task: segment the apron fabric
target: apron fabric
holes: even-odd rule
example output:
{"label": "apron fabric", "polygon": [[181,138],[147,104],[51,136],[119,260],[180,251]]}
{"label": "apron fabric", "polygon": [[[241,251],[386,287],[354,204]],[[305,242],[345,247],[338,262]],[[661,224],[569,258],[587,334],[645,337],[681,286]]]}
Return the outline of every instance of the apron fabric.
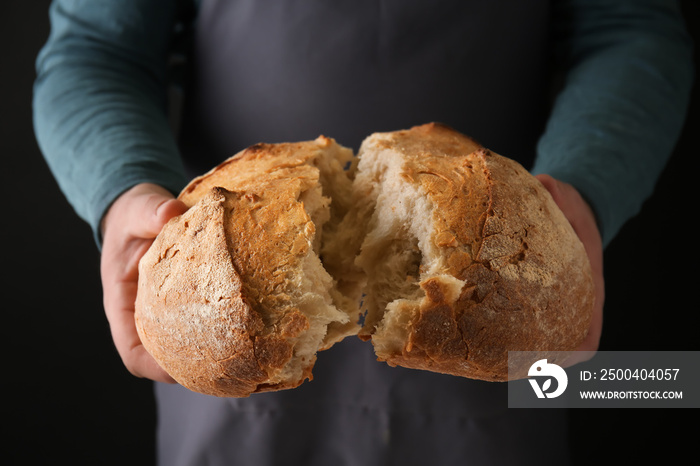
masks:
{"label": "apron fabric", "polygon": [[240,399],[224,399],[193,393],[179,386],[159,384],[157,390],[159,409],[159,460],[161,465],[301,465],[305,466],[342,465],[364,466],[411,465],[568,465],[566,411],[561,409],[508,409],[506,384],[477,381],[403,368],[393,368],[376,360],[369,343],[350,338],[319,354],[313,380],[291,390],[253,395]]}
{"label": "apron fabric", "polygon": [[435,1],[407,0],[202,0],[197,22],[192,82],[185,104],[182,145],[184,155],[196,173],[202,173],[245,147],[261,142],[284,142],[313,139],[322,134],[336,139],[338,143],[357,150],[361,141],[372,132],[397,130],[432,121],[440,121],[475,138],[491,150],[519,161],[528,169],[533,161],[537,140],[543,131],[548,110],[549,74],[549,2],[545,0],[439,0]]}

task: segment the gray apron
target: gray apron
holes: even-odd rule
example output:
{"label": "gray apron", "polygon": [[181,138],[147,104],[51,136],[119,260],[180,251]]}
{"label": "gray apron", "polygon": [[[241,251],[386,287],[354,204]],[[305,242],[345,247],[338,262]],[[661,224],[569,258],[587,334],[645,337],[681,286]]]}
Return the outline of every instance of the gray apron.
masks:
{"label": "gray apron", "polygon": [[[472,136],[491,149],[530,166],[547,113],[549,6],[546,0],[438,0],[203,0],[197,21],[192,82],[187,95],[181,145],[188,167],[198,175],[232,154],[254,143],[310,140],[323,133],[356,150],[364,137],[375,131],[394,130],[438,120]],[[222,399],[193,393],[179,386],[157,384],[159,458],[161,465],[339,465],[563,465],[568,464],[566,412],[558,409],[519,410],[507,408],[507,385],[394,367],[376,361],[371,345],[352,337],[319,354],[313,380],[294,390],[257,394],[245,399]]]}

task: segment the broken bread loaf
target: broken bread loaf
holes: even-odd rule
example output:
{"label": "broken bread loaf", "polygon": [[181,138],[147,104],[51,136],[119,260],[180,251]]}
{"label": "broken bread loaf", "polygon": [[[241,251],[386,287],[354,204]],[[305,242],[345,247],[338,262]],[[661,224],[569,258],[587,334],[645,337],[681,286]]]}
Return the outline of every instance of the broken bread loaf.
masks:
{"label": "broken bread loaf", "polygon": [[212,395],[242,397],[258,392],[294,388],[310,378],[318,352],[353,334],[372,342],[378,359],[389,364],[486,380],[508,379],[508,350],[573,351],[585,336],[591,317],[593,290],[590,267],[582,245],[544,187],[516,162],[488,151],[473,140],[440,124],[428,124],[407,130],[373,134],[364,141],[357,156],[328,137],[299,143],[261,144],[250,147],[189,184],[178,197],[191,208],[166,225],[140,263],[136,313],[137,330],[146,349],[173,378],[191,390]]}

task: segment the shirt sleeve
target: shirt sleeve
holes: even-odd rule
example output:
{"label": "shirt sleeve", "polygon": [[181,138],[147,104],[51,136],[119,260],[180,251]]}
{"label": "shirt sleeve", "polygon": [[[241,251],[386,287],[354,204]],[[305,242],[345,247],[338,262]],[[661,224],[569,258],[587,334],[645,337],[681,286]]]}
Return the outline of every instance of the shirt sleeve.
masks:
{"label": "shirt sleeve", "polygon": [[547,127],[539,142],[533,173],[546,173],[575,186],[588,201],[597,215],[604,245],[609,244],[625,222],[639,212],[643,203],[652,193],[657,180],[675,146],[684,122],[693,78],[692,45],[678,5],[674,0],[563,0],[554,3],[554,24],[557,56],[563,70],[563,84],[555,100]]}
{"label": "shirt sleeve", "polygon": [[185,185],[185,174],[168,118],[166,97],[169,54],[177,8],[177,1],[130,0],[126,1],[98,0],[54,0],[49,10],[51,27],[49,38],[37,57],[33,102],[34,127],[39,146],[59,186],[79,216],[90,224],[99,245],[99,225],[106,208],[125,190],[141,182],[154,182],[176,193]]}

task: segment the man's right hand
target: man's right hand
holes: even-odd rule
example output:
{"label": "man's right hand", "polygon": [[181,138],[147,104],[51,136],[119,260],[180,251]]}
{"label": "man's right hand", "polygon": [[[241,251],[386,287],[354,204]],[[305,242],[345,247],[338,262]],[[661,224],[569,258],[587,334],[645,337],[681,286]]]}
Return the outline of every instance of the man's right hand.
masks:
{"label": "man's right hand", "polygon": [[133,375],[167,383],[175,382],[156,362],[144,348],[137,333],[134,318],[136,297],[138,285],[138,263],[162,228],[170,219],[185,212],[187,208],[168,191],[158,185],[145,183],[135,186],[120,196],[112,205],[105,216],[102,225],[103,240],[101,259],[101,272],[104,307],[116,348],[126,367]]}

